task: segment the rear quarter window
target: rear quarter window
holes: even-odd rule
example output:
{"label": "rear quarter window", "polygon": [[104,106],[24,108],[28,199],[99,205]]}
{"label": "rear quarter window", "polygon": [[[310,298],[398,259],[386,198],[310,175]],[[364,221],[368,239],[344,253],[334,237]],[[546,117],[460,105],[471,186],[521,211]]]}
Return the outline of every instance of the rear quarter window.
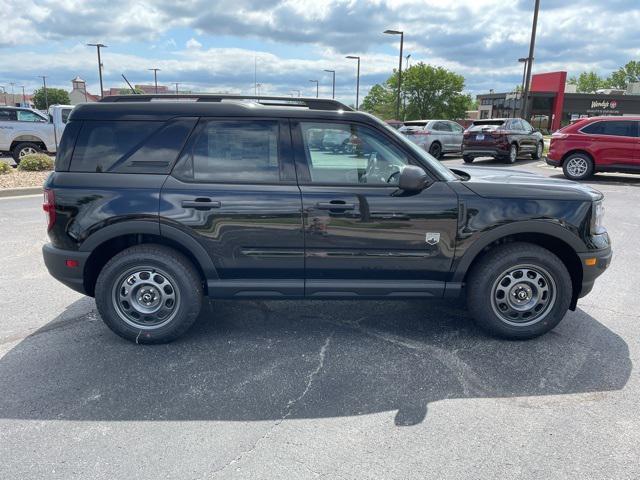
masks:
{"label": "rear quarter window", "polygon": [[196,122],[196,118],[185,118],[164,122],[142,121],[85,121],[78,135],[73,154],[70,170],[76,172],[144,173],[155,174],[168,174]]}

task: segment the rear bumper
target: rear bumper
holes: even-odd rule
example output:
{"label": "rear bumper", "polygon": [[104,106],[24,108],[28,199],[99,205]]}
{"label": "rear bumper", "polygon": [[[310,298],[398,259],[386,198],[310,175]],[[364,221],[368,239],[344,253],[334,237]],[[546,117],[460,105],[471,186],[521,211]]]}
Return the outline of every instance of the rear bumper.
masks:
{"label": "rear bumper", "polygon": [[[65,250],[57,248],[50,244],[45,244],[42,249],[44,262],[50,274],[56,279],[70,288],[76,291],[86,295],[87,293],[84,286],[84,267],[91,252],[82,252]],[[67,265],[68,261],[76,261],[77,265],[71,267]]]}
{"label": "rear bumper", "polygon": [[462,152],[464,156],[477,157],[495,157],[508,156],[510,152],[506,149],[499,148],[495,146],[487,147],[463,146],[463,150]]}
{"label": "rear bumper", "polygon": [[552,159],[547,156],[545,159],[546,163],[551,166],[557,167],[561,166],[561,161]]}
{"label": "rear bumper", "polygon": [[[611,247],[606,247],[608,248],[578,254],[582,264],[583,274],[581,290],[578,296],[580,299],[590,293],[594,285],[596,279],[607,269],[611,262],[612,256],[612,251]],[[587,265],[586,261],[590,259],[595,259],[595,263],[592,265]]]}

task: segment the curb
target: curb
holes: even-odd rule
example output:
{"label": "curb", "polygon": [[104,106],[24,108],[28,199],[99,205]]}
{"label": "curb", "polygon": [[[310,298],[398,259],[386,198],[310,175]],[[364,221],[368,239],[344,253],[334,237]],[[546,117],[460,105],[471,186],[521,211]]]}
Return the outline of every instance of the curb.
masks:
{"label": "curb", "polygon": [[43,193],[43,187],[30,187],[16,188],[0,189],[0,198],[4,197],[23,196],[39,194]]}

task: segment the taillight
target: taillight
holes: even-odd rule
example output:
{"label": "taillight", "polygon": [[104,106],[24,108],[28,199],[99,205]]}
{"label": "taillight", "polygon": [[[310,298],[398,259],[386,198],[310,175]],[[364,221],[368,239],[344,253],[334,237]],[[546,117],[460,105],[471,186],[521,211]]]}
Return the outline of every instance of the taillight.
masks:
{"label": "taillight", "polygon": [[55,202],[55,198],[54,191],[50,189],[45,189],[44,192],[43,210],[44,210],[47,221],[47,231],[50,231],[55,223],[56,217]]}

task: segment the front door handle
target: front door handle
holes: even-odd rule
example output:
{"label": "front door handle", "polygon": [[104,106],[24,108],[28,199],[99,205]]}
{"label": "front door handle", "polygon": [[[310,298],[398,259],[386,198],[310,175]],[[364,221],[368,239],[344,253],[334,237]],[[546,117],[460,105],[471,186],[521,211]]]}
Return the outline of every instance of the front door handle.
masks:
{"label": "front door handle", "polygon": [[318,209],[329,210],[355,210],[355,204],[351,203],[347,203],[339,201],[332,201],[330,202],[319,202],[315,205]]}
{"label": "front door handle", "polygon": [[182,208],[194,208],[203,210],[207,210],[215,208],[220,208],[222,204],[218,201],[214,201],[209,198],[197,198],[193,200],[182,200]]}

